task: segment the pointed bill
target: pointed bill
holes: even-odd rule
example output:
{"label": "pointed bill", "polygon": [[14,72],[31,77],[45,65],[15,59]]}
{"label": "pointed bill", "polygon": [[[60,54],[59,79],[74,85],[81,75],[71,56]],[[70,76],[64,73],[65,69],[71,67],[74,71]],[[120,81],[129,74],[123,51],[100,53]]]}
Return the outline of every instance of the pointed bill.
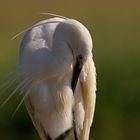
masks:
{"label": "pointed bill", "polygon": [[82,55],[78,55],[76,61],[76,65],[74,67],[73,72],[71,86],[74,94],[75,90],[78,80],[79,76],[82,69],[83,63],[83,56]]}

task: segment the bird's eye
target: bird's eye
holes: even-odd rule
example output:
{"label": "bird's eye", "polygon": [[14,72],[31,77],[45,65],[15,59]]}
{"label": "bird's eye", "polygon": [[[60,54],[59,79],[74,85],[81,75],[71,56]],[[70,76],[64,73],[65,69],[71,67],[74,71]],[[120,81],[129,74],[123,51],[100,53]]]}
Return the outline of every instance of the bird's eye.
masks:
{"label": "bird's eye", "polygon": [[81,54],[77,57],[81,60],[83,59],[83,56]]}

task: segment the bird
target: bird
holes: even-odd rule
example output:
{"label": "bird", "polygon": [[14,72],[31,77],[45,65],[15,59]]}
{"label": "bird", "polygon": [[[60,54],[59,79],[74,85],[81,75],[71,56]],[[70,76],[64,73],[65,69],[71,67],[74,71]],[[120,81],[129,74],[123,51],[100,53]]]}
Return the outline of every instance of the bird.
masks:
{"label": "bird", "polygon": [[81,23],[77,20],[69,18],[57,17],[53,17],[48,19],[43,20],[37,23],[27,30],[21,42],[19,53],[18,66],[18,74],[23,93],[23,99],[29,115],[33,123],[33,124],[39,135],[41,140],[88,140],[89,138],[90,130],[93,120],[95,108],[96,96],[96,70],[92,55],[93,45],[92,38],[87,28]]}

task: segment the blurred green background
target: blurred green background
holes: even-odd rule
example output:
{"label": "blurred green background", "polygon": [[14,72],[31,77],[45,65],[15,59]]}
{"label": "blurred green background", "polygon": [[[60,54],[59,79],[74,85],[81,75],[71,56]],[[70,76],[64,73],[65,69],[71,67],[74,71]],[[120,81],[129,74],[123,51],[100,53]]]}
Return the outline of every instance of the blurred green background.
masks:
{"label": "blurred green background", "polygon": [[[32,0],[28,1],[14,0],[1,0],[0,3],[0,84],[3,84],[9,72],[15,70],[18,56],[19,46],[23,35],[14,40],[10,40],[15,34],[41,20],[48,18],[50,16],[43,16],[38,14],[42,12],[50,12],[77,19],[87,26],[92,35],[94,42],[94,60],[96,64],[97,72],[97,102],[93,126],[91,131],[90,140],[140,140],[140,72],[140,0],[84,0],[86,1],[78,0],[73,0],[69,1],[63,0],[55,1],[57,0]],[[23,105],[13,118],[11,116],[20,100],[15,95],[5,106],[0,109],[0,140],[40,140],[29,118],[24,106]],[[0,89],[0,101],[2,102],[12,91],[15,87],[15,84],[6,91]]]}

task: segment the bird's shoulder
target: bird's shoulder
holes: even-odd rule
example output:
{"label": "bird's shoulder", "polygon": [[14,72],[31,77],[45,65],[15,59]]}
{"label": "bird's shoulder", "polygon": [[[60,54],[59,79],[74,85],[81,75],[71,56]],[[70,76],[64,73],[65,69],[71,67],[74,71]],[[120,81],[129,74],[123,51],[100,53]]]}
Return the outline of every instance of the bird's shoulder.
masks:
{"label": "bird's shoulder", "polygon": [[31,47],[37,48],[44,47],[51,48],[52,44],[53,36],[55,32],[56,28],[61,21],[62,23],[64,19],[58,18],[50,18],[52,19],[43,20],[37,23],[27,30],[23,38],[23,40],[21,44],[22,48],[26,47],[33,48]]}

